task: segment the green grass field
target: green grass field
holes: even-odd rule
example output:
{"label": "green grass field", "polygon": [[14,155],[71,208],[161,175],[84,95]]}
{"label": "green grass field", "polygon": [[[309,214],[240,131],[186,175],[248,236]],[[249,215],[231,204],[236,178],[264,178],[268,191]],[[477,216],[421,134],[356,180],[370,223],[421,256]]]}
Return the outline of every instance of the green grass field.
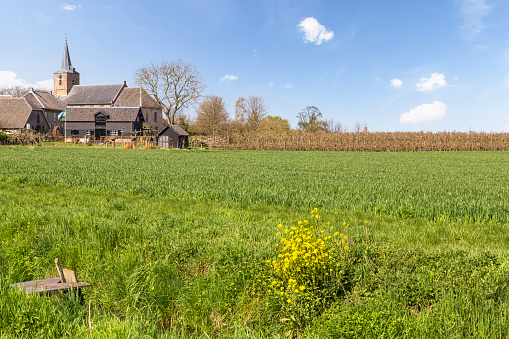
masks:
{"label": "green grass field", "polygon": [[[288,337],[385,338],[445,337],[506,338],[509,334],[509,232],[509,152],[457,152],[389,153],[138,150],[83,148],[16,147],[0,146],[0,338],[35,337],[119,337]],[[340,262],[343,274],[336,279],[326,298],[314,304],[287,305],[276,302],[265,287],[272,275],[265,262],[278,256],[278,223],[289,227],[307,218],[316,206],[322,218],[334,225],[350,224],[347,232],[350,251]],[[8,288],[10,283],[56,276],[53,261],[55,257],[93,287],[84,290],[84,303],[74,296],[26,297]],[[312,314],[304,323],[293,320],[294,315]]]}

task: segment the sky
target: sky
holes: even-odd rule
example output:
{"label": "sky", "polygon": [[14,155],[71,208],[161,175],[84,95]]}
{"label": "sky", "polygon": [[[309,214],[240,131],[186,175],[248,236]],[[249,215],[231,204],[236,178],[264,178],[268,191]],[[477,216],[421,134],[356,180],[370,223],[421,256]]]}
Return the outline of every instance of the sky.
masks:
{"label": "sky", "polygon": [[[51,0],[2,0],[0,16],[0,87],[16,85],[52,89],[53,73],[60,68],[65,38],[67,37],[72,64],[80,74],[81,84],[108,84],[126,81],[128,86],[135,87],[134,74],[137,69],[150,64],[181,59],[195,66],[202,75],[206,84],[204,95],[214,94],[223,98],[232,117],[238,97],[262,96],[268,108],[268,114],[288,119],[293,129],[297,127],[298,113],[308,106],[317,106],[325,119],[332,119],[351,132],[356,123],[367,124],[369,131],[460,131],[509,132],[509,0],[329,0],[170,0],[166,1],[104,0],[70,0],[66,2]],[[185,112],[193,117],[196,109],[190,108]]]}

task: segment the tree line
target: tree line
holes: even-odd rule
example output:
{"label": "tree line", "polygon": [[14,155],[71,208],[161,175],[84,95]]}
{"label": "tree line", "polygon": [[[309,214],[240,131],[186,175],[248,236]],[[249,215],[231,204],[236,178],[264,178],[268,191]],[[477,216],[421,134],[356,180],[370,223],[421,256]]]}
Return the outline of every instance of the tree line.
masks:
{"label": "tree line", "polygon": [[[212,136],[223,136],[229,133],[264,132],[282,133],[290,131],[290,125],[287,119],[283,119],[279,116],[268,115],[268,108],[263,98],[257,95],[238,98],[235,104],[235,110],[233,118],[231,118],[223,98],[214,94],[203,96],[206,85],[200,72],[192,65],[182,60],[178,61],[155,63],[139,68],[135,73],[135,82],[151,94],[163,109],[163,113],[167,118],[167,123],[180,125],[192,134],[200,134]],[[308,106],[297,114],[298,121],[298,129],[310,132],[322,131],[327,132],[342,132],[348,129],[339,122],[324,119],[319,109],[315,106]],[[196,107],[196,117],[193,119],[183,111],[192,107]],[[357,122],[353,129],[359,132],[368,128]]]}

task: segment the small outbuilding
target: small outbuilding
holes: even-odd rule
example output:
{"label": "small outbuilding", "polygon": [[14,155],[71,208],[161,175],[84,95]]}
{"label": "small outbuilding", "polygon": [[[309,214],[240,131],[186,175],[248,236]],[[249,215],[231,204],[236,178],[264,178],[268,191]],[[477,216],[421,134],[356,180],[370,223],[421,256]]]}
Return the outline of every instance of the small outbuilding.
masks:
{"label": "small outbuilding", "polygon": [[188,141],[189,134],[179,125],[173,125],[167,124],[158,134],[158,144],[160,148],[172,148],[189,149],[189,139]]}

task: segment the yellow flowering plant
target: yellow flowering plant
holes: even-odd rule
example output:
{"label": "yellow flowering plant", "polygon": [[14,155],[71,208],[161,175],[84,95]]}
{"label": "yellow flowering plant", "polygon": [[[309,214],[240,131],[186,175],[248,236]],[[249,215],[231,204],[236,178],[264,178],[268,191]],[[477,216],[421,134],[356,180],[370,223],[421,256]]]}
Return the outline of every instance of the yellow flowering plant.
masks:
{"label": "yellow flowering plant", "polygon": [[349,225],[345,222],[342,227],[336,227],[321,218],[316,207],[311,212],[310,218],[300,221],[296,225],[287,227],[282,224],[278,225],[277,257],[266,261],[269,272],[269,279],[267,286],[269,297],[269,307],[277,305],[286,316],[283,320],[288,321],[296,327],[303,328],[312,317],[323,310],[326,305],[341,293],[344,266],[349,252],[348,239],[345,233]]}

